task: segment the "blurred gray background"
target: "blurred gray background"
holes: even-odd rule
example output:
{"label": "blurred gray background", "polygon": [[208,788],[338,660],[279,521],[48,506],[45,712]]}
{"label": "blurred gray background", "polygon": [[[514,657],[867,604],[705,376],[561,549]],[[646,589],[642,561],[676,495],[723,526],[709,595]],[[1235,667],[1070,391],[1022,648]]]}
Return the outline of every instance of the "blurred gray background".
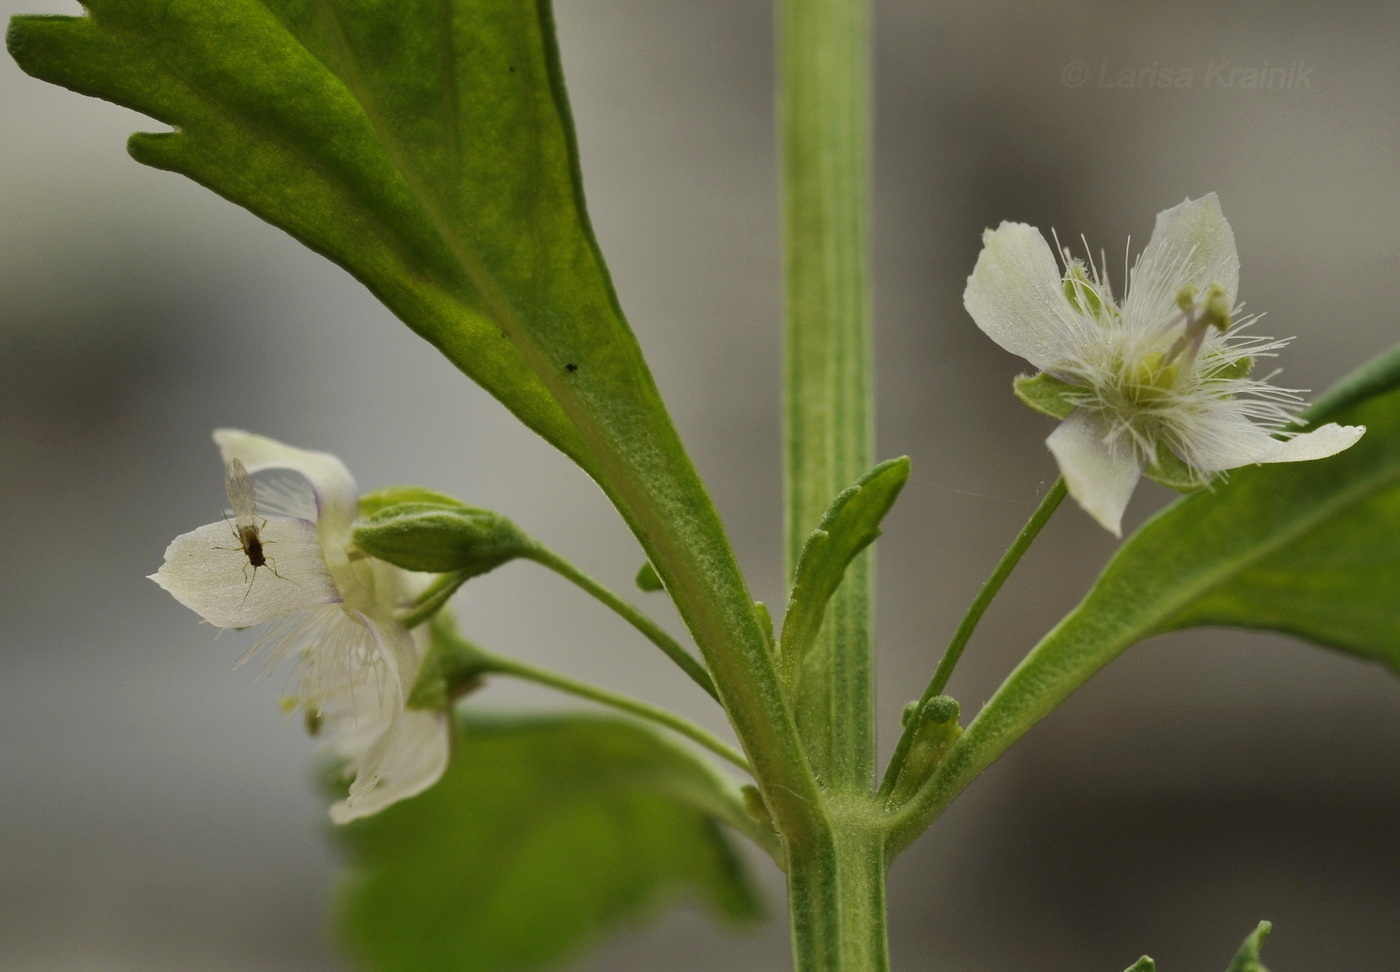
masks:
{"label": "blurred gray background", "polygon": [[[0,590],[0,964],[7,970],[318,972],[349,967],[324,936],[337,862],[309,772],[314,745],[277,715],[276,688],[230,670],[247,637],[215,635],[147,580],[170,537],[214,518],[224,502],[210,428],[231,424],[341,455],[366,487],[420,482],[499,509],[618,588],[627,589],[640,554],[595,488],[394,320],[343,272],[193,183],[130,162],[122,143],[146,118],[29,79],[0,57]],[[915,473],[880,545],[882,735],[890,745],[901,705],[919,691],[962,610],[1055,472],[1041,441],[1053,425],[1014,403],[1008,381],[1023,366],[976,331],[959,300],[984,227],[1016,218],[1119,253],[1128,234],[1140,248],[1159,209],[1216,189],[1238,237],[1248,307],[1269,312],[1264,333],[1300,336],[1284,363],[1289,383],[1320,389],[1400,334],[1400,6],[1393,3],[937,3],[878,2],[876,242],[881,456],[912,455]],[[901,969],[1117,972],[1148,951],[1166,972],[1219,969],[1260,917],[1277,923],[1265,957],[1276,970],[1384,969],[1400,951],[1400,684],[1379,669],[1277,636],[1210,630],[1144,644],[1105,671],[995,766],[895,868],[891,893],[894,966]],[[769,5],[757,0],[559,0],[558,15],[592,211],[622,299],[760,598],[781,605],[778,406],[780,300]],[[662,702],[718,727],[707,700],[617,620],[537,569],[513,567],[468,586],[459,613],[483,643]],[[1112,549],[1111,537],[1067,504],[985,621],[950,689],[973,710],[1035,638],[1072,605]],[[787,962],[783,921],[739,936],[684,908],[617,935],[580,967],[771,970]],[[1212,65],[1290,67],[1288,87],[1250,91],[1207,82]],[[497,684],[476,705],[556,704],[553,699]],[[59,0],[0,0],[1,12],[77,12]],[[1134,498],[1133,523],[1167,500],[1154,486]],[[755,861],[776,915],[784,909],[777,874]],[[1179,89],[1137,83],[1138,70],[1167,71]]]}

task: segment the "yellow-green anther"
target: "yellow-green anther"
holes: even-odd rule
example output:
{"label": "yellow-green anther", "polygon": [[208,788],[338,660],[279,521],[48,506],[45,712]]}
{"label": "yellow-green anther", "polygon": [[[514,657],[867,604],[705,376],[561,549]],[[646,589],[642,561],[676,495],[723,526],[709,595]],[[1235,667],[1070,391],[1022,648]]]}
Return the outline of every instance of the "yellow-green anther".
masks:
{"label": "yellow-green anther", "polygon": [[1176,296],[1175,302],[1178,308],[1183,312],[1187,314],[1191,314],[1195,306],[1195,302],[1198,292],[1198,288],[1191,284],[1187,284],[1179,289]]}
{"label": "yellow-green anther", "polygon": [[1218,283],[1212,283],[1208,289],[1203,315],[1203,319],[1221,331],[1227,330],[1231,323],[1231,309],[1228,303],[1225,288]]}

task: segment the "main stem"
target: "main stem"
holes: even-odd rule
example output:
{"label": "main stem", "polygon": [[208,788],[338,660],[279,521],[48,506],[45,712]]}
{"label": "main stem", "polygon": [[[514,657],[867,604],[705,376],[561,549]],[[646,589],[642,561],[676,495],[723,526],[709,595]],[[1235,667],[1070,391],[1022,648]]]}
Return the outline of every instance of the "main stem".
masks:
{"label": "main stem", "polygon": [[[868,0],[778,0],[779,84],[785,253],[784,406],[786,509],[785,537],[789,580],[805,541],[835,496],[873,465],[873,444],[869,270],[870,45]],[[871,802],[875,749],[871,615],[873,579],[868,553],[851,563],[843,583],[829,603],[818,639],[807,658],[795,706],[801,742],[823,791],[825,830],[785,836],[794,958],[798,972],[877,972],[888,968],[885,923],[885,851]]]}
{"label": "main stem", "polygon": [[[846,972],[870,972],[888,969],[885,886],[886,874],[884,832],[877,827],[868,829],[858,824],[838,825],[827,841],[802,847],[788,846],[788,886],[795,966],[799,972],[816,969]],[[851,808],[857,820],[863,815],[857,808]]]}
{"label": "main stem", "polygon": [[[873,448],[869,270],[868,189],[870,122],[869,89],[869,38],[867,0],[780,0],[781,118],[783,157],[786,277],[785,366],[786,549],[789,580],[804,544],[835,496],[871,468]],[[868,789],[874,766],[873,675],[870,620],[873,580],[868,552],[855,559],[827,608],[820,634],[807,659],[798,714],[812,766],[825,784],[849,790]]]}

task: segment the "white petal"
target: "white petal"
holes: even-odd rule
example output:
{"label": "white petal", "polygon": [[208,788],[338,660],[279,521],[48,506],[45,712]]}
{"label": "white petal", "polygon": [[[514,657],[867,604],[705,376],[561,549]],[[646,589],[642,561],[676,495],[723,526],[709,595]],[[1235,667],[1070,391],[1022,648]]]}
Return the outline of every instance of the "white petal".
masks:
{"label": "white petal", "polygon": [[1240,413],[1229,399],[1214,399],[1211,407],[1203,409],[1191,418],[1189,438],[1181,444],[1181,458],[1196,469],[1209,473],[1235,468],[1259,461],[1259,457],[1283,443],[1273,437],[1268,431]]}
{"label": "white petal", "polygon": [[218,627],[245,627],[281,618],[305,608],[340,601],[340,595],[323,562],[316,526],[304,520],[269,516],[260,533],[268,565],[254,569],[227,520],[209,524],[175,538],[166,549],[164,565],[150,577],[182,603]]}
{"label": "white petal", "polygon": [[1205,472],[1215,472],[1251,464],[1302,461],[1324,458],[1345,450],[1358,441],[1365,430],[1365,426],[1342,426],[1330,423],[1309,432],[1282,440],[1275,438],[1264,428],[1229,410],[1218,409],[1196,416],[1191,433],[1191,441],[1185,444],[1188,454],[1183,457],[1189,464]]}
{"label": "white petal", "polygon": [[1158,214],[1152,237],[1133,269],[1124,308],[1125,320],[1143,326],[1160,326],[1176,312],[1176,296],[1182,287],[1192,285],[1203,295],[1212,282],[1225,287],[1229,305],[1233,310],[1237,299],[1239,276],[1239,261],[1233,233],[1223,214],[1216,193],[1211,193],[1197,200],[1188,200]]}
{"label": "white petal", "polygon": [[1048,437],[1047,445],[1056,459],[1070,494],[1088,514],[1116,536],[1121,537],[1121,519],[1133,491],[1142,474],[1143,464],[1129,445],[1115,441],[1097,417],[1079,408]]}
{"label": "white petal", "polygon": [[1366,430],[1364,426],[1342,426],[1335,423],[1329,423],[1309,432],[1281,441],[1274,441],[1272,448],[1254,461],[1260,463],[1270,463],[1313,460],[1329,457],[1347,449],[1359,440]]}
{"label": "white petal", "polygon": [[982,250],[964,291],[964,306],[980,328],[1003,348],[1022,357],[1042,370],[1049,370],[1075,357],[1080,344],[1078,324],[1062,288],[1062,277],[1054,255],[1040,232],[1027,224],[1004,222],[995,230],[984,231]]}
{"label": "white petal", "polygon": [[378,656],[392,673],[399,686],[397,702],[400,709],[406,700],[419,668],[420,652],[414,642],[412,633],[391,616],[381,617],[365,613],[357,614],[373,638]]}
{"label": "white petal", "polygon": [[341,824],[375,814],[389,805],[422,792],[435,783],[445,770],[449,757],[449,726],[447,713],[412,710],[405,710],[392,730],[392,742],[386,737],[377,755],[379,762],[375,785],[367,790],[352,788],[352,793],[346,800],[332,806],[329,812],[334,823]]}
{"label": "white petal", "polygon": [[408,630],[392,619],[381,619],[363,614],[359,617],[375,640],[379,662],[383,663],[382,675],[360,689],[360,695],[375,694],[376,700],[369,712],[358,711],[353,714],[354,728],[335,741],[335,749],[350,761],[356,772],[345,801],[331,808],[332,819],[339,823],[373,814],[385,806],[423,791],[440,777],[447,760],[447,725],[445,715],[405,710],[405,702],[419,668],[419,653]]}
{"label": "white petal", "polygon": [[218,429],[212,434],[225,463],[234,458],[239,458],[250,473],[274,469],[289,469],[303,476],[311,486],[316,498],[319,526],[324,537],[334,537],[337,545],[343,546],[349,542],[349,526],[358,513],[358,495],[355,482],[346,466],[334,455],[289,446],[272,439],[240,430]]}

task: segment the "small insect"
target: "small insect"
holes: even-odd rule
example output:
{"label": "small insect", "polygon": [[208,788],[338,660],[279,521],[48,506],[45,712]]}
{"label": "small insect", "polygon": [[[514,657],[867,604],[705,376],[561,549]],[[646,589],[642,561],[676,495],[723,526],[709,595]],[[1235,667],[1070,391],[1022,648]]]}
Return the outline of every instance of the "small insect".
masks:
{"label": "small insect", "polygon": [[243,570],[246,578],[248,566],[254,569],[244,596],[245,601],[256,578],[257,568],[266,566],[280,579],[275,561],[265,555],[264,546],[273,542],[263,541],[260,530],[267,524],[266,519],[259,516],[256,510],[256,495],[253,481],[241,460],[234,458],[227,463],[225,473],[226,490],[233,516],[230,526],[240,547],[219,549],[240,550],[246,555],[248,563]]}

